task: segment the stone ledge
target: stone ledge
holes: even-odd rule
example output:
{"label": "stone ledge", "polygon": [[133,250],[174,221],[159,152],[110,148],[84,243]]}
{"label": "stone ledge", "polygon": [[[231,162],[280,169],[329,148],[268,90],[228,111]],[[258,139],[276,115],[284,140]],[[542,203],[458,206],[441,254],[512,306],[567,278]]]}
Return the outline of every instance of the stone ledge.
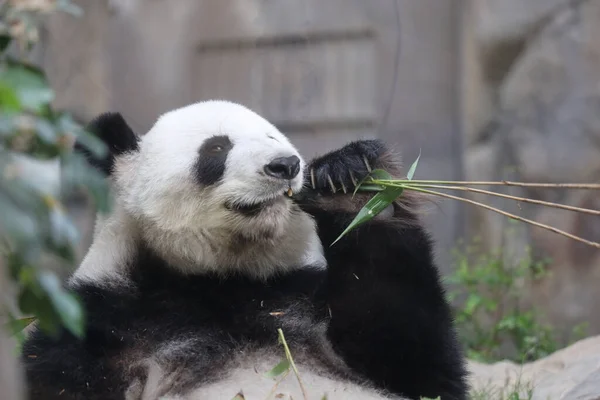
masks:
{"label": "stone ledge", "polygon": [[475,393],[485,394],[486,399],[501,399],[517,388],[520,395],[527,399],[527,391],[533,389],[533,400],[600,400],[600,335],[584,339],[545,358],[521,365],[507,361],[503,361],[492,364],[485,364],[469,360],[469,369],[471,373],[471,385]]}

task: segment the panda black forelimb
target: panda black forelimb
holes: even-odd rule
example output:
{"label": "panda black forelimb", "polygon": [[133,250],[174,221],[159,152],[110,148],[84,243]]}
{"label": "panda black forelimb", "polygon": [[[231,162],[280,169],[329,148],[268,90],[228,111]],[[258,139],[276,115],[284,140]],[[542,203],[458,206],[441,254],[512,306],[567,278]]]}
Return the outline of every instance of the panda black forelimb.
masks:
{"label": "panda black forelimb", "polygon": [[355,142],[314,160],[307,168],[312,189],[300,206],[315,218],[327,262],[327,276],[324,293],[331,315],[327,336],[349,366],[388,390],[413,398],[441,396],[443,400],[466,399],[465,369],[461,350],[454,331],[452,316],[434,261],[431,239],[421,226],[409,203],[394,203],[391,210],[353,229],[332,246],[333,241],[349,224],[367,200],[366,195],[334,194],[329,190],[333,176],[342,184],[354,188],[356,179],[360,180],[373,168],[382,168],[394,173],[396,166],[390,152],[380,140]]}

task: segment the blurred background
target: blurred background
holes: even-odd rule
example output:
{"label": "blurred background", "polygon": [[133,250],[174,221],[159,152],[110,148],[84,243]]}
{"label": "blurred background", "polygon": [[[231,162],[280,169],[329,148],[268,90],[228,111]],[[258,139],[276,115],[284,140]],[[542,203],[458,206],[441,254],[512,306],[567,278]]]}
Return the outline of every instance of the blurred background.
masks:
{"label": "blurred background", "polygon": [[[407,166],[422,152],[415,179],[495,181],[504,179],[531,182],[600,182],[600,0],[112,0],[75,1],[85,12],[80,18],[56,12],[45,23],[36,57],[45,70],[56,95],[55,106],[69,111],[83,124],[103,111],[120,110],[139,135],[145,133],[162,112],[200,100],[220,98],[240,102],[273,121],[309,159],[358,138],[381,137],[400,151]],[[500,251],[500,256],[510,266],[526,255],[549,261],[549,277],[521,286],[518,299],[543,311],[539,314],[559,331],[569,331],[575,323],[588,322],[590,334],[600,332],[600,250],[544,230],[509,221],[506,217],[454,201],[441,201],[425,217],[436,241],[438,262],[444,275],[452,273],[457,265],[452,253],[461,242],[477,241],[480,252]],[[546,223],[593,241],[600,241],[600,217],[480,197],[472,197],[539,222]],[[600,210],[600,196],[595,191],[518,189],[506,193]],[[69,209],[84,237],[77,252],[80,260],[91,240],[94,216],[84,197],[69,198]]]}

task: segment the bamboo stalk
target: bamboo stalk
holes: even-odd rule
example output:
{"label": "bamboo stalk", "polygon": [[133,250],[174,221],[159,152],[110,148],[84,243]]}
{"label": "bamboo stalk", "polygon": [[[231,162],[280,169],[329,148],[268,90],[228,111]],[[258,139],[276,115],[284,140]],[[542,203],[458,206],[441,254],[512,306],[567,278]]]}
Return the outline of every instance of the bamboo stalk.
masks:
{"label": "bamboo stalk", "polygon": [[294,372],[296,376],[304,398],[305,400],[309,400],[308,399],[307,393],[293,359],[282,330],[281,327],[277,329],[279,336],[281,342],[284,347],[285,354],[290,363],[291,367]]}
{"label": "bamboo stalk", "polygon": [[516,220],[523,222],[528,223],[537,227],[542,228],[569,238],[575,240],[579,241],[594,247],[600,248],[600,243],[593,242],[553,227],[509,213],[494,207],[475,201],[444,193],[421,188],[417,186],[402,185],[407,189],[421,192],[461,201],[487,209]]}
{"label": "bamboo stalk", "polygon": [[281,379],[277,380],[275,384],[272,388],[267,397],[267,399],[270,399],[274,394],[277,389],[277,388],[282,381],[288,376],[291,369],[292,368],[288,368],[288,369],[283,375]]}
{"label": "bamboo stalk", "polygon": [[[596,210],[560,204],[556,203],[537,200],[498,193],[481,189],[465,187],[455,186],[431,185],[425,185],[419,184],[414,187],[440,189],[465,191],[469,192],[478,193],[510,199],[521,202],[547,206],[555,208],[584,213],[593,215],[600,216],[600,210]],[[386,186],[400,187],[401,186],[405,187],[405,184],[394,185],[385,183]],[[373,184],[382,184],[380,180],[374,180]]]}
{"label": "bamboo stalk", "polygon": [[395,180],[377,179],[378,182],[405,184],[415,184],[419,185],[424,184],[439,184],[458,185],[481,186],[485,185],[488,186],[510,186],[525,187],[548,188],[562,188],[577,189],[596,190],[600,190],[600,184],[567,183],[529,183],[509,181],[450,181],[428,180]]}

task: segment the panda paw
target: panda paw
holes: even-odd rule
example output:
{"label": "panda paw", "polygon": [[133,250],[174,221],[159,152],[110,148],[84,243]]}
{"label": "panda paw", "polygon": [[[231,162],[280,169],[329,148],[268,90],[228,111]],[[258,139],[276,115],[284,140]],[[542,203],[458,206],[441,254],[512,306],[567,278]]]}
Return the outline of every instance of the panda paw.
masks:
{"label": "panda paw", "polygon": [[379,140],[363,140],[350,143],[340,149],[321,156],[313,160],[309,165],[306,172],[307,176],[306,178],[308,186],[314,190],[322,194],[343,193],[352,193],[357,184],[374,169],[381,168],[381,159],[384,154],[388,153],[388,150],[383,142]]}

